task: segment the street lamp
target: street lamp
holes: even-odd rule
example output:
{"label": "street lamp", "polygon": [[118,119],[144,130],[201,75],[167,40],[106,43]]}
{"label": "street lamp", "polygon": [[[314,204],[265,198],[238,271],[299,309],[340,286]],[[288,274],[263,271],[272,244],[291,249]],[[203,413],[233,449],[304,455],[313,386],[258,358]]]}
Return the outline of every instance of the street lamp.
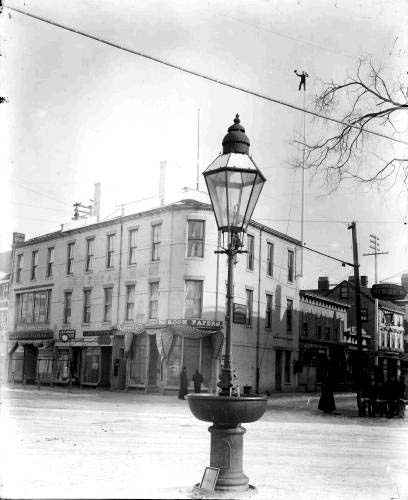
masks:
{"label": "street lamp", "polygon": [[225,322],[225,353],[219,385],[220,391],[218,395],[206,394],[193,394],[188,396],[189,407],[194,415],[201,420],[213,422],[209,430],[211,434],[211,447],[210,466],[220,469],[215,489],[223,491],[247,491],[250,487],[248,477],[242,472],[243,436],[245,430],[240,424],[246,422],[255,422],[265,413],[267,398],[255,396],[240,397],[235,390],[233,381],[231,331],[233,296],[233,271],[236,254],[244,253],[242,239],[250,220],[264,183],[265,178],[249,155],[249,140],[237,114],[222,143],[223,151],[203,173],[211,201],[219,231],[223,233],[223,246],[219,253],[224,253],[228,256],[227,307]]}

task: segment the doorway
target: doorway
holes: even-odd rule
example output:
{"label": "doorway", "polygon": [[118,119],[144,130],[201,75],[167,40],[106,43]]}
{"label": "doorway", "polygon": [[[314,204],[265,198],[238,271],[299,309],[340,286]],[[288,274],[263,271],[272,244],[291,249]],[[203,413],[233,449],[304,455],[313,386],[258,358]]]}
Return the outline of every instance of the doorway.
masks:
{"label": "doorway", "polygon": [[282,350],[276,350],[275,365],[275,390],[277,391],[281,391],[282,389]]}
{"label": "doorway", "polygon": [[160,356],[157,348],[155,335],[149,335],[149,359],[148,378],[148,382],[147,387],[149,392],[155,392],[159,391],[160,371]]}

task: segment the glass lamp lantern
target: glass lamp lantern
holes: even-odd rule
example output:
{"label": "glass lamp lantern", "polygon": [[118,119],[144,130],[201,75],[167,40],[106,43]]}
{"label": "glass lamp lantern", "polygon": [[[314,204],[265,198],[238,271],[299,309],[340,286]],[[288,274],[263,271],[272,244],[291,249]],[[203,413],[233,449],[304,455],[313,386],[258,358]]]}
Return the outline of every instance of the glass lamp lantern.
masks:
{"label": "glass lamp lantern", "polygon": [[237,114],[233,125],[229,127],[228,132],[223,141],[223,153],[218,156],[203,173],[213,208],[219,231],[235,233],[246,232],[247,227],[266,179],[249,155],[249,139],[245,134],[245,130],[240,123],[239,117]]}

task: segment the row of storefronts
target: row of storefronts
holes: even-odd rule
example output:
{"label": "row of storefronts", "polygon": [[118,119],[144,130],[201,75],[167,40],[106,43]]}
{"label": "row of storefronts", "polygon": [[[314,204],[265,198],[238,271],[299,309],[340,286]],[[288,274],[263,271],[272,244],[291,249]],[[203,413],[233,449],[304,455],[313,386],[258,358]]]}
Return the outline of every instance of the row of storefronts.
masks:
{"label": "row of storefronts", "polygon": [[75,330],[60,330],[56,340],[52,331],[18,332],[10,333],[9,370],[9,381],[27,384],[65,384],[81,386],[98,386],[124,390],[130,388],[153,392],[161,392],[178,389],[180,371],[185,365],[189,378],[198,369],[204,377],[203,390],[212,390],[215,384],[223,340],[222,323],[202,320],[170,320],[163,325],[142,325],[126,322],[120,328],[100,331],[83,331],[81,338],[76,338]]}

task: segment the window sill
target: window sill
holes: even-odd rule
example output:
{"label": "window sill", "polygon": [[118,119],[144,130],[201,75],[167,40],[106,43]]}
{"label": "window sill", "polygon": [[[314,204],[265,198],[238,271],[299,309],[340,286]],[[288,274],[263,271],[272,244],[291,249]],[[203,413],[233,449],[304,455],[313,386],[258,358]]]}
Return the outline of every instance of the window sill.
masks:
{"label": "window sill", "polygon": [[186,255],[185,260],[202,261],[206,260],[205,259],[204,257],[197,257],[191,256],[187,256]]}
{"label": "window sill", "polygon": [[92,274],[93,272],[93,270],[85,270],[84,273],[87,274]]}

